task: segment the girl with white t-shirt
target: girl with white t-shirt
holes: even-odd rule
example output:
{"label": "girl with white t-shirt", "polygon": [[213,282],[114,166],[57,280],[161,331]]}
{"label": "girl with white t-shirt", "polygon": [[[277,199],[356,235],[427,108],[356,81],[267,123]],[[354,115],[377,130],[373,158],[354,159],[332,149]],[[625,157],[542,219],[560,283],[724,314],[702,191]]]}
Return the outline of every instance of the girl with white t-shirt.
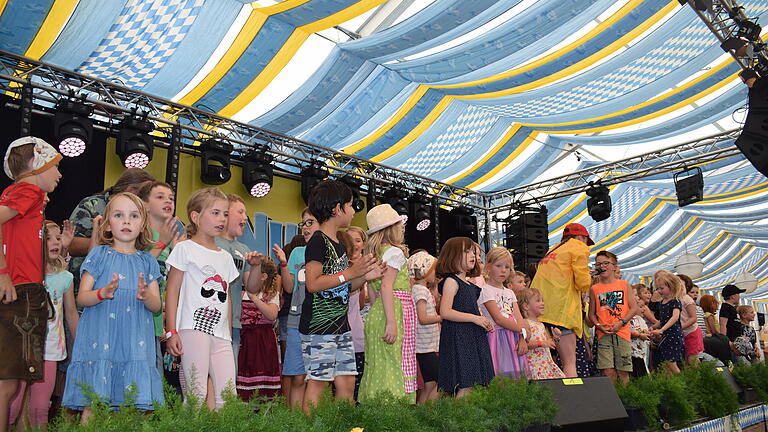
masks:
{"label": "girl with white t-shirt", "polygon": [[166,310],[167,347],[170,353],[181,357],[181,364],[187,388],[201,403],[206,397],[208,377],[212,380],[216,408],[222,408],[224,401],[222,393],[227,386],[235,387],[235,362],[231,342],[231,304],[229,284],[240,275],[230,254],[216,246],[215,238],[223,233],[227,226],[229,204],[226,196],[217,188],[208,188],[196,191],[187,202],[189,240],[178,243],[165,262],[169,267],[167,287]]}
{"label": "girl with white t-shirt", "polygon": [[411,256],[408,260],[409,273],[414,280],[412,295],[416,308],[417,315],[416,338],[416,358],[424,385],[422,390],[417,391],[417,403],[423,403],[429,400],[433,400],[439,397],[437,382],[439,374],[439,346],[441,317],[437,314],[435,296],[436,292],[435,275],[434,268],[436,259],[424,250]]}
{"label": "girl with white t-shirt", "polygon": [[46,233],[45,251],[47,252],[45,285],[53,306],[53,318],[48,321],[48,327],[44,351],[44,372],[42,381],[32,383],[27,390],[27,382],[21,381],[11,406],[9,424],[13,424],[18,417],[26,390],[29,394],[30,427],[35,428],[43,428],[47,425],[50,401],[56,381],[56,366],[58,361],[64,360],[67,356],[64,328],[64,314],[72,337],[75,338],[79,316],[77,312],[73,292],[73,274],[65,270],[66,263],[62,254],[67,248],[74,235],[74,226],[65,220],[64,231],[53,221],[46,221],[45,225]]}
{"label": "girl with white t-shirt", "polygon": [[521,337],[522,332],[528,332],[526,321],[522,318],[514,291],[504,287],[505,282],[513,275],[513,259],[507,248],[495,247],[487,254],[484,269],[486,273],[486,282],[477,301],[481,314],[494,323],[494,330],[487,333],[495,374],[517,379],[525,376],[527,370],[525,336]]}

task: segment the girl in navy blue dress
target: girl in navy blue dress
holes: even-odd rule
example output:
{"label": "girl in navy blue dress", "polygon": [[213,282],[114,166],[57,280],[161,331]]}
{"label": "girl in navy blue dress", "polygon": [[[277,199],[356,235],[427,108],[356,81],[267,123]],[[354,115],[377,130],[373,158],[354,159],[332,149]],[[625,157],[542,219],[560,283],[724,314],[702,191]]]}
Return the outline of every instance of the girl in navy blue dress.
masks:
{"label": "girl in navy blue dress", "polygon": [[132,393],[132,403],[138,410],[151,411],[156,403],[163,404],[162,382],[156,364],[156,358],[153,313],[161,309],[157,279],[160,273],[156,259],[144,250],[151,245],[151,233],[147,220],[147,211],[142,201],[132,193],[120,193],[112,197],[106,207],[104,219],[97,228],[100,245],[90,251],[81,268],[81,279],[77,302],[84,310],[79,322],[70,365],[68,370],[62,406],[82,412],[81,423],[85,423],[91,415],[90,400],[83,389],[91,389],[103,402],[116,409],[126,402],[126,396]]}
{"label": "girl in navy blue dress", "polygon": [[658,314],[659,322],[651,327],[651,333],[657,341],[657,348],[653,356],[654,367],[663,364],[669,371],[676,374],[680,372],[677,362],[684,361],[684,340],[680,317],[682,306],[681,298],[685,293],[683,283],[677,276],[666,270],[658,270],[654,275],[654,284],[660,292],[662,299],[658,306]]}
{"label": "girl in navy blue dress", "polygon": [[436,266],[436,274],[443,279],[437,287],[441,295],[440,310],[442,321],[439,350],[439,364],[438,387],[444,392],[455,393],[458,398],[468,393],[474,385],[487,385],[494,377],[493,363],[487,336],[487,332],[495,329],[491,321],[481,315],[477,303],[482,288],[467,281],[467,277],[478,276],[480,272],[471,239],[464,237],[455,237],[448,240],[442,247]]}

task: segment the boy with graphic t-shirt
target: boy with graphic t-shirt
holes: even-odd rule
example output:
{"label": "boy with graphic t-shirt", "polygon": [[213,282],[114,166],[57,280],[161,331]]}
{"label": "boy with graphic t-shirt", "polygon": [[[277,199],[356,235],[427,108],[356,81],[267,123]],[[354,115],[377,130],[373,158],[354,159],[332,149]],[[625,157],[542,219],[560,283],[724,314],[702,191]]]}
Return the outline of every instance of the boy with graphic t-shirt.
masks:
{"label": "boy with graphic t-shirt", "polygon": [[597,352],[598,356],[597,367],[614,382],[619,379],[626,384],[629,379],[629,374],[632,370],[631,332],[627,322],[638,313],[634,294],[627,281],[616,279],[616,269],[618,265],[616,254],[606,251],[599,251],[596,257],[595,266],[599,273],[599,281],[590,289],[589,317],[597,330]]}
{"label": "boy with graphic t-shirt", "polygon": [[338,230],[349,226],[354,215],[352,204],[353,195],[348,186],[338,181],[326,180],[314,187],[309,198],[309,210],[319,224],[319,230],[312,235],[305,249],[306,296],[302,305],[299,329],[302,345],[302,352],[307,378],[303,407],[307,413],[318,404],[320,397],[328,382],[334,381],[337,398],[353,400],[356,370],[355,355],[351,332],[347,318],[349,292],[363,286],[367,272],[373,278],[380,277],[380,272],[373,256],[369,254],[357,260],[350,266],[347,251],[336,235]]}
{"label": "boy with graphic t-shirt", "polygon": [[4,172],[16,182],[7,187],[0,196],[0,223],[2,227],[0,238],[0,326],[0,347],[5,353],[0,366],[0,431],[7,431],[10,400],[16,391],[20,380],[29,381],[39,381],[43,379],[43,356],[48,316],[48,297],[43,285],[44,275],[43,250],[43,211],[46,200],[46,194],[54,191],[61,177],[58,166],[62,156],[49,144],[42,139],[27,136],[16,140],[9,145],[4,158]]}

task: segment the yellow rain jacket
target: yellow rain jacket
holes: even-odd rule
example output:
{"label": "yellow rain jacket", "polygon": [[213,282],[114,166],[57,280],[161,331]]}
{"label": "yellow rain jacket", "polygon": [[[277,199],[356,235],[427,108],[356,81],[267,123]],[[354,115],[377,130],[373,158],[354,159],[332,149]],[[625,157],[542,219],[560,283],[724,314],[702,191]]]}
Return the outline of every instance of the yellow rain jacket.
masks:
{"label": "yellow rain jacket", "polygon": [[582,294],[588,291],[591,285],[591,278],[588,266],[589,254],[589,247],[582,241],[575,239],[571,239],[550,252],[539,263],[536,275],[531,283],[531,287],[537,289],[541,292],[544,303],[544,313],[539,319],[543,322],[572,329],[578,337],[582,337],[583,329],[582,306]]}

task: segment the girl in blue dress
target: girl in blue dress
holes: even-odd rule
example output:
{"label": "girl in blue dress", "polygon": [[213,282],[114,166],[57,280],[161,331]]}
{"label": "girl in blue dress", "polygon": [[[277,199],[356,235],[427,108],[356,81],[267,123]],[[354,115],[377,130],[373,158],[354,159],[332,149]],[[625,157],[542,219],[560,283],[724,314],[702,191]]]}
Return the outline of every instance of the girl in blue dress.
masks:
{"label": "girl in blue dress", "polygon": [[660,270],[654,273],[654,284],[660,291],[662,299],[658,307],[658,314],[659,322],[651,327],[651,334],[657,342],[657,348],[653,356],[654,367],[664,364],[669,372],[676,374],[681,372],[676,362],[682,362],[684,358],[684,339],[680,317],[682,309],[681,299],[685,292],[683,283],[678,277],[666,270]]}
{"label": "girl in blue dress", "polygon": [[153,409],[154,404],[163,404],[162,382],[155,363],[156,353],[153,320],[153,313],[159,310],[161,304],[157,279],[160,273],[156,259],[145,251],[151,244],[151,233],[147,218],[147,211],[142,201],[132,193],[121,193],[112,197],[106,207],[103,220],[97,229],[99,245],[91,250],[81,268],[81,280],[76,302],[85,309],[80,319],[66,382],[62,406],[82,412],[81,423],[85,423],[91,415],[91,400],[83,389],[91,391],[109,406],[116,408],[126,403],[126,397],[130,396],[132,404],[139,410],[148,411]]}

